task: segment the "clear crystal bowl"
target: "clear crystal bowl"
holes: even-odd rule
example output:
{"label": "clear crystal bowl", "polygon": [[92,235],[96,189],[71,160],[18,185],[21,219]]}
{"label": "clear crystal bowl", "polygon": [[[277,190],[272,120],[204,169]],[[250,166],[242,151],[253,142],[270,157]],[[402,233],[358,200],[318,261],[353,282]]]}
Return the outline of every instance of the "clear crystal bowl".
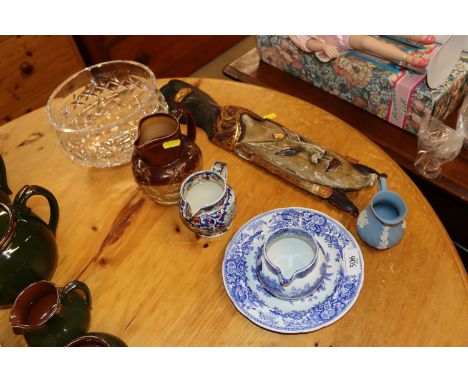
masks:
{"label": "clear crystal bowl", "polygon": [[139,63],[131,61],[111,61],[98,64],[84,69],[70,77],[57,87],[48,100],[47,109],[49,121],[55,129],[60,143],[67,156],[74,161],[83,165],[93,167],[110,167],[120,165],[130,161],[133,150],[133,144],[136,138],[139,121],[145,116],[157,112],[167,112],[168,108],[163,96],[157,88],[155,75],[149,68]]}

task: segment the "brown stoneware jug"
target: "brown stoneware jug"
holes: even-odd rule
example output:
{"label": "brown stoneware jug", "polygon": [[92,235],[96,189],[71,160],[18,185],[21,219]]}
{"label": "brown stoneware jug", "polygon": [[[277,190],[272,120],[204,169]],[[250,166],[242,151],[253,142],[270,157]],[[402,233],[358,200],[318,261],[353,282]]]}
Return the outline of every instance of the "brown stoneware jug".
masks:
{"label": "brown stoneware jug", "polygon": [[90,321],[91,297],[89,289],[83,282],[76,280],[72,281],[62,288],[57,287],[53,282],[43,280],[30,285],[19,294],[10,312],[10,325],[16,335],[23,335],[29,346],[64,346],[74,339],[85,334],[89,327]]}
{"label": "brown stoneware jug", "polygon": [[[140,121],[137,139],[134,144],[134,150],[132,158],[132,171],[137,184],[157,203],[165,205],[173,205],[178,204],[180,187],[185,177],[202,168],[202,156],[199,147],[195,144],[196,130],[196,125],[192,116],[188,111],[181,109],[174,109],[170,114],[158,113],[147,116]],[[181,134],[180,121],[183,117],[187,124],[187,135]]]}
{"label": "brown stoneware jug", "polygon": [[84,335],[75,339],[65,346],[68,347],[126,347],[127,345],[119,338],[113,335],[107,333],[97,332],[92,332]]}
{"label": "brown stoneware jug", "polygon": [[6,168],[2,157],[0,154],[0,203],[10,203],[10,199],[8,195],[12,193],[8,186],[7,181]]}
{"label": "brown stoneware jug", "polygon": [[[17,194],[12,204],[0,203],[0,308],[6,308],[12,305],[19,293],[31,283],[41,280],[50,280],[55,270],[57,262],[57,250],[55,236],[59,215],[59,210],[57,201],[51,192],[39,186],[32,185],[23,187]],[[26,204],[29,198],[36,195],[44,196],[48,201],[50,209],[50,218],[47,224],[30,210]]]}

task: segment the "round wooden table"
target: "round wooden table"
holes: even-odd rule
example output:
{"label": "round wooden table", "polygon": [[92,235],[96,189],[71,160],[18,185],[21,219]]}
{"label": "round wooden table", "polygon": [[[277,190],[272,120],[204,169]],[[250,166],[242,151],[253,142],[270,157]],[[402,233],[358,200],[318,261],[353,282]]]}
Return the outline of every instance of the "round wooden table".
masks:
{"label": "round wooden table", "polygon": [[[0,152],[6,164],[9,184],[15,194],[24,184],[37,184],[49,189],[57,197],[60,208],[60,219],[57,234],[59,262],[52,281],[61,287],[75,278],[85,282],[91,290],[93,301],[91,330],[111,333],[121,338],[130,346],[446,346],[468,346],[468,278],[463,265],[442,224],[419,190],[393,160],[368,139],[345,123],[319,108],[293,97],[263,88],[230,81],[191,78],[185,80],[199,86],[220,103],[244,106],[261,115],[276,113],[276,121],[331,149],[388,174],[388,186],[403,197],[409,209],[406,233],[400,244],[388,250],[380,251],[366,246],[356,234],[356,219],[321,200],[209,142],[204,132],[198,129],[197,141],[204,154],[204,168],[209,168],[214,161],[225,161],[229,168],[229,182],[238,197],[237,213],[230,232],[213,239],[198,238],[182,224],[176,207],[165,207],[154,203],[136,186],[129,165],[108,169],[87,168],[74,163],[65,156],[47,119],[44,107],[0,127]],[[221,271],[226,246],[238,228],[253,217],[271,209],[292,206],[316,209],[341,222],[356,238],[362,250],[365,264],[365,279],[359,297],[349,312],[334,324],[311,333],[291,335],[275,333],[257,326],[238,312],[225,291]],[[18,346],[26,344],[22,337],[14,335],[8,324],[9,309],[0,312],[0,345]],[[366,206],[376,191],[375,187],[348,194],[360,210]],[[47,201],[36,197],[28,203],[44,219],[48,218]],[[167,80],[160,80],[157,86],[162,86]]]}

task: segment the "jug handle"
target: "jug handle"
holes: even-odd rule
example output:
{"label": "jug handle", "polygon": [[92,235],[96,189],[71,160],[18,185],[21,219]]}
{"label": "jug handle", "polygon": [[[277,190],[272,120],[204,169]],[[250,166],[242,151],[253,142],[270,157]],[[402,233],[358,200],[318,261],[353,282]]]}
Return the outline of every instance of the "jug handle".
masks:
{"label": "jug handle", "polygon": [[226,182],[227,180],[228,173],[227,164],[223,162],[215,162],[212,167],[212,171],[218,173]]}
{"label": "jug handle", "polygon": [[386,177],[383,176],[379,176],[378,181],[378,191],[386,191],[387,189],[387,181]]}
{"label": "jug handle", "polygon": [[0,203],[0,210],[4,210],[7,213],[9,221],[8,222],[8,226],[7,231],[0,240],[0,249],[2,249],[6,247],[9,243],[13,236],[16,229],[16,219],[15,219],[13,211],[11,207],[3,203]]}
{"label": "jug handle", "polygon": [[6,168],[2,157],[0,154],[0,190],[2,190],[7,194],[9,195],[13,192],[9,189],[8,185],[7,180]]}
{"label": "jug handle", "polygon": [[180,118],[185,115],[185,119],[187,126],[187,137],[189,141],[195,141],[196,137],[196,124],[195,120],[193,116],[188,110],[180,108],[177,108],[173,110],[172,109],[171,113],[177,120],[180,125]]}
{"label": "jug handle", "polygon": [[74,280],[74,281],[69,282],[62,290],[60,294],[61,295],[61,299],[65,304],[67,300],[68,302],[68,296],[73,290],[78,289],[82,290],[83,291],[85,295],[85,299],[87,306],[91,309],[92,300],[91,299],[91,294],[89,289],[86,284],[78,280]]}
{"label": "jug handle", "polygon": [[13,204],[21,208],[25,208],[27,200],[32,196],[36,195],[40,195],[45,197],[48,201],[50,209],[50,216],[48,226],[55,236],[58,223],[59,215],[59,209],[57,200],[51,192],[40,186],[34,185],[26,185],[19,191],[14,200]]}

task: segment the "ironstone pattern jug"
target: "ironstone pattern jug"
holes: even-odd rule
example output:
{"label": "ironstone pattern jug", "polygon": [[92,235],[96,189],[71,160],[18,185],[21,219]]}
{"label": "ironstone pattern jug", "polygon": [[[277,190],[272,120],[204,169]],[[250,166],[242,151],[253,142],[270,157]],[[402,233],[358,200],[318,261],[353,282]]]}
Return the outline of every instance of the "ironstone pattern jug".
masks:
{"label": "ironstone pattern jug", "polygon": [[[0,308],[6,308],[12,305],[19,293],[31,283],[41,280],[50,280],[55,270],[58,256],[55,235],[59,217],[59,209],[57,201],[53,194],[44,188],[34,185],[26,185],[18,192],[12,204],[0,203]],[[40,195],[46,197],[50,208],[50,218],[48,224],[34,214],[26,204],[29,198],[35,195]]]}
{"label": "ironstone pattern jug", "polygon": [[[64,346],[74,339],[85,334],[89,327],[90,321],[91,297],[89,289],[83,282],[76,280],[72,281],[62,288],[57,287],[53,282],[43,280],[30,285],[19,294],[10,312],[10,325],[16,335],[23,335],[29,346]],[[84,296],[79,291],[83,292]]]}
{"label": "ironstone pattern jug", "polygon": [[218,236],[227,232],[231,226],[236,210],[237,203],[234,191],[227,183],[227,176],[228,172],[226,163],[222,162],[215,162],[211,170],[199,171],[189,176],[183,183],[180,190],[180,201],[179,210],[181,218],[186,226],[198,235],[205,237],[213,237]]}
{"label": "ironstone pattern jug", "polygon": [[8,186],[7,181],[6,168],[2,157],[0,154],[0,203],[6,203],[6,204],[10,203],[10,199],[8,195],[12,193]]}
{"label": "ironstone pattern jug", "polygon": [[[139,124],[138,135],[134,145],[134,152],[132,158],[132,171],[137,184],[157,203],[165,205],[174,205],[178,203],[180,186],[183,180],[189,175],[201,169],[202,163],[202,155],[199,147],[195,144],[196,132],[196,125],[192,116],[188,111],[181,109],[174,109],[170,114],[162,113],[156,113],[142,119]],[[187,124],[187,135],[182,135],[180,127],[180,121],[183,116]]]}

